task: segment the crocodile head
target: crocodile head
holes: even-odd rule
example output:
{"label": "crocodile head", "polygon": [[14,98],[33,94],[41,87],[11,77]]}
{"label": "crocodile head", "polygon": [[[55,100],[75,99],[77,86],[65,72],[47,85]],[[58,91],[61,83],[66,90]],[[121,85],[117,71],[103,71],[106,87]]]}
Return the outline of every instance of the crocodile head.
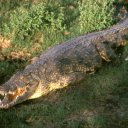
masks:
{"label": "crocodile head", "polygon": [[[27,82],[26,75],[24,79],[23,76],[19,75],[18,77],[18,75],[14,75],[11,79],[2,86],[0,86],[0,95],[2,96],[2,100],[0,100],[0,109],[6,109],[20,103],[29,99],[31,99],[39,97],[42,95],[41,88],[41,83],[36,79],[34,79],[30,74],[29,77],[33,78],[31,81]],[[25,81],[26,79],[26,83]]]}

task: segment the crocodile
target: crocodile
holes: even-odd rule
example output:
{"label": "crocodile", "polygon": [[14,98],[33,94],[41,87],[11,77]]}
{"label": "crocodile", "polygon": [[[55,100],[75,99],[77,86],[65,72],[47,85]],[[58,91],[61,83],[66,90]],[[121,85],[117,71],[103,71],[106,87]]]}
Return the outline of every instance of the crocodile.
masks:
{"label": "crocodile", "polygon": [[60,89],[80,81],[86,78],[86,75],[94,73],[98,69],[102,66],[104,61],[106,62],[110,62],[115,61],[118,57],[116,50],[121,46],[124,46],[128,44],[128,17],[126,17],[126,18],[115,25],[107,29],[96,32],[89,33],[84,35],[84,34],[75,38],[73,38],[69,40],[56,45],[42,52],[42,54],[33,62],[27,66],[26,66],[24,70],[20,71],[19,71],[15,74],[6,82],[1,86],[0,87],[0,94],[1,94],[3,98],[1,98],[0,103],[0,109],[6,109],[30,99],[34,99],[42,96],[47,94],[51,91],[58,89]]}

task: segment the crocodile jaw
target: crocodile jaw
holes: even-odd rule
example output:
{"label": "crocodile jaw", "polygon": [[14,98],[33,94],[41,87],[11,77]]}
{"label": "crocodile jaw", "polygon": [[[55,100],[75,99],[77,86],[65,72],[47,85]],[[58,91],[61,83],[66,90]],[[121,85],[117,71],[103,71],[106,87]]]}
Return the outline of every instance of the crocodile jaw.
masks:
{"label": "crocodile jaw", "polygon": [[[20,103],[29,99],[34,95],[35,95],[36,91],[39,87],[37,87],[41,85],[38,83],[39,84],[35,84],[31,86],[28,85],[23,87],[17,88],[15,91],[11,92],[13,91],[4,92],[0,91],[0,94],[4,96],[5,97],[1,100],[0,101],[0,109],[8,109],[8,108]],[[37,94],[39,95],[38,97],[42,95]],[[2,88],[4,88],[3,86]]]}
{"label": "crocodile jaw", "polygon": [[18,88],[14,91],[13,92],[9,91],[10,92],[4,92],[6,93],[2,92],[4,93],[4,97],[1,101],[0,99],[0,107],[1,109],[4,108],[2,109],[6,108],[5,109],[10,107],[14,105],[23,101],[23,100],[27,100],[25,99],[25,95],[27,94],[27,87],[21,87],[23,88]]}

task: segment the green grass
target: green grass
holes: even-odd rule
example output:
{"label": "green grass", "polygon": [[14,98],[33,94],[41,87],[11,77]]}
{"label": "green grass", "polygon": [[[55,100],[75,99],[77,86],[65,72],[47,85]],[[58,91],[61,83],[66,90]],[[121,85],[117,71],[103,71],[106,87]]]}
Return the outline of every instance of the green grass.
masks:
{"label": "green grass", "polygon": [[124,62],[118,66],[114,67],[111,65],[107,65],[100,70],[96,75],[88,76],[86,77],[85,81],[73,86],[71,86],[61,90],[58,90],[49,94],[48,95],[38,99],[25,102],[14,107],[8,110],[0,111],[0,127],[6,127],[11,128],[16,127],[18,128],[23,127],[27,128],[32,127],[36,127],[40,128],[42,127],[47,128],[51,127],[60,128],[108,128],[112,127],[121,128],[126,128],[127,124],[128,116],[128,100],[127,102],[128,94],[128,90],[127,86],[128,80],[127,78],[128,74],[128,63]]}
{"label": "green grass", "polygon": [[[128,72],[128,61],[123,60],[127,57],[128,47],[125,47],[120,64],[105,64],[95,75],[86,76],[85,80],[80,83],[68,87],[63,89],[54,91],[49,93],[49,94],[38,99],[27,101],[21,104],[15,106],[7,110],[0,110],[0,128],[30,128],[28,127],[36,128],[34,127],[41,128],[126,128],[128,125],[128,78],[127,80]],[[105,2],[98,0],[98,4],[94,3],[95,6],[91,5],[93,0],[87,0],[86,5],[86,9],[84,5],[85,1],[82,5],[78,0],[55,0],[57,1],[49,0],[14,0],[12,3],[11,0],[2,0],[0,7],[0,24],[1,22],[0,29],[2,35],[11,40],[11,46],[5,49],[1,47],[0,55],[0,85],[6,81],[16,72],[23,69],[28,64],[30,59],[49,47],[73,37],[77,36],[81,34],[103,29],[108,27],[114,23],[112,15],[115,11],[111,3],[108,7],[103,8],[109,0],[104,0]],[[19,55],[19,57],[11,56],[12,52],[18,53],[18,51],[24,51],[25,53],[22,59]],[[47,16],[43,13],[44,9],[48,12]],[[33,21],[33,14],[38,20]],[[30,57],[26,56],[26,53],[30,53]],[[2,61],[1,55],[4,55],[4,59]],[[33,46],[38,48],[33,50]],[[95,27],[91,27],[93,23]],[[35,23],[37,27],[34,27]],[[40,20],[38,19],[42,16]],[[85,19],[88,17],[88,20]],[[43,5],[43,9],[41,8]],[[58,22],[54,21],[58,20]]]}

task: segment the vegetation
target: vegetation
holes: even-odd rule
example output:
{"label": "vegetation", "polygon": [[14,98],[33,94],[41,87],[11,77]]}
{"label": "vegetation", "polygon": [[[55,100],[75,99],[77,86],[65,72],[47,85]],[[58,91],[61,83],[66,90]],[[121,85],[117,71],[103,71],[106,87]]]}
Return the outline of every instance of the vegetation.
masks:
{"label": "vegetation", "polygon": [[[104,29],[110,26],[115,23],[113,16],[116,10],[114,6],[113,2],[118,3],[118,0],[95,0],[97,1],[89,0],[17,0],[1,0],[0,9],[0,84],[1,84],[8,80],[11,76],[13,74],[19,70],[22,70],[26,65],[30,63],[33,58],[44,50],[56,44],[66,40],[77,36],[83,34]],[[109,128],[113,127],[118,128],[126,128],[128,125],[128,78],[127,80],[128,72],[128,63],[127,59],[128,47],[125,47],[122,54],[121,60],[119,64],[111,64],[109,65],[105,64],[103,68],[95,75],[87,76],[86,80],[76,85],[60,90],[58,90],[38,99],[26,102],[16,106],[8,110],[0,110],[0,127],[5,128],[11,128],[15,127],[20,128],[30,128],[28,127],[46,128]],[[125,4],[126,8],[128,8],[127,2]]]}

